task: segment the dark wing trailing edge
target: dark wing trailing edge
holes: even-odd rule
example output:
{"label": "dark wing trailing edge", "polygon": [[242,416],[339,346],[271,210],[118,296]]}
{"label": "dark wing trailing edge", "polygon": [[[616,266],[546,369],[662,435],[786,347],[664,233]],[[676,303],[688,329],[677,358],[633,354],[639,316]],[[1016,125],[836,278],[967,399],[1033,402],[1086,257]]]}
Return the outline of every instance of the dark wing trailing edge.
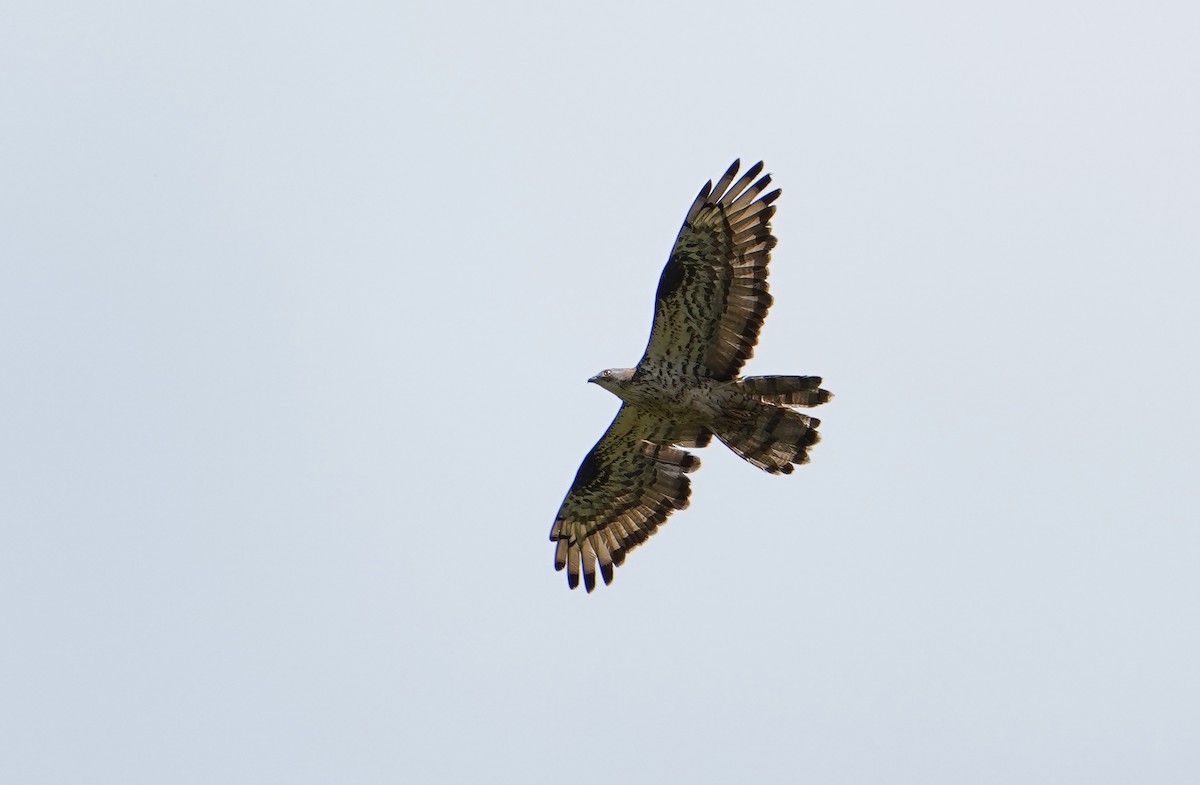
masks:
{"label": "dark wing trailing edge", "polygon": [[775,209],[772,204],[782,192],[778,189],[762,194],[772,180],[769,174],[757,179],[764,165],[759,161],[734,183],[741,161],[735,161],[714,187],[708,182],[691,205],[659,281],[652,331],[645,354],[638,365],[640,371],[681,367],[684,372],[724,380],[733,379],[751,354],[772,299],[766,280],[770,252],[776,243],[769,224]]}
{"label": "dark wing trailing edge", "polygon": [[627,553],[654,533],[673,511],[687,507],[691,483],[686,475],[699,467],[700,459],[669,443],[676,441],[698,442],[702,434],[682,434],[661,418],[622,405],[612,424],[583,461],[557,515],[549,537],[556,542],[555,570],[566,569],[570,588],[578,587],[581,570],[586,590],[590,593],[596,586],[595,574],[597,562],[605,584],[612,583],[614,566],[621,566]]}

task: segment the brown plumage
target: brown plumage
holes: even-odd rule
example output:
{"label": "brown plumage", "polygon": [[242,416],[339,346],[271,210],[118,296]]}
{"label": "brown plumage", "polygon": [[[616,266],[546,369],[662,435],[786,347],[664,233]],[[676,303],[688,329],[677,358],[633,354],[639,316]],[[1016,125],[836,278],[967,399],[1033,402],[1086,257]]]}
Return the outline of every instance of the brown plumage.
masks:
{"label": "brown plumage", "polygon": [[555,569],[566,570],[571,589],[582,580],[588,592],[595,588],[597,564],[606,585],[631,549],[648,539],[674,510],[687,507],[690,491],[689,474],[699,467],[699,460],[682,448],[706,447],[714,434],[741,458],[770,473],[790,474],[796,465],[808,462],[808,448],[817,443],[819,421],[787,407],[820,405],[831,397],[815,376],[736,376],[751,355],[772,298],[766,280],[770,253],[776,242],[769,225],[780,190],[763,193],[772,180],[759,161],[735,182],[740,163],[735,161],[715,186],[709,181],[692,203],[659,281],[652,329],[646,351],[635,368],[606,370],[591,379],[624,401],[614,421],[583,462],[551,528],[550,539],[555,542]]}

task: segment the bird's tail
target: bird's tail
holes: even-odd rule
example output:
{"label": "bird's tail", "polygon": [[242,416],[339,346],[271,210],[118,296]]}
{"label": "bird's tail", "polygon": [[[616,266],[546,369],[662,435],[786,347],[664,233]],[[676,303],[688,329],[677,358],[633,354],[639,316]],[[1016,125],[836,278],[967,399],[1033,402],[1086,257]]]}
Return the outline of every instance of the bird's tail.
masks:
{"label": "bird's tail", "polygon": [[826,402],[832,397],[830,392],[820,388],[823,378],[816,376],[751,376],[740,379],[737,383],[741,391],[763,402],[793,406],[812,407]]}
{"label": "bird's tail", "polygon": [[[744,460],[770,473],[791,474],[795,465],[809,462],[808,449],[819,441],[818,427],[820,422],[817,418],[806,416],[783,406],[756,400],[747,400],[746,405],[725,418],[714,429],[718,438]],[[799,396],[800,390],[772,393],[776,396]],[[785,379],[802,377],[759,377]]]}

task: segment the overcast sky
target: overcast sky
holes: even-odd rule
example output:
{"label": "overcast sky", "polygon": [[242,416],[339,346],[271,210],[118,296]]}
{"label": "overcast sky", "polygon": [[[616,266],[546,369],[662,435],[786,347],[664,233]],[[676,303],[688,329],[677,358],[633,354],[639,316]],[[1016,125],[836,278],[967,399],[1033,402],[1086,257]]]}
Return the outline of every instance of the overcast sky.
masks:
{"label": "overcast sky", "polygon": [[[1200,11],[1194,2],[523,3],[39,2],[5,3],[0,31],[0,781],[17,784],[510,783],[1194,783],[1200,781],[1200,376],[1197,360],[1200,229]],[[703,451],[690,509],[677,514],[596,593],[570,592],[553,568],[549,526],[580,461],[616,412],[617,399],[584,381],[599,369],[635,363],[645,345],[657,276],[694,193],[735,159],[764,161],[780,187],[771,282],[776,301],[747,373],[821,374],[834,393],[811,464],[784,478],[759,472],[717,444]]]}

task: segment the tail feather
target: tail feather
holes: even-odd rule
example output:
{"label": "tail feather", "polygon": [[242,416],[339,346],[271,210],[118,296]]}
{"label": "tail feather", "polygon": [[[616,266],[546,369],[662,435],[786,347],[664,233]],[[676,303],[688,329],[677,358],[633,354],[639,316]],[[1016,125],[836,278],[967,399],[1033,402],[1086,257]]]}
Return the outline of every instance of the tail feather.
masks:
{"label": "tail feather", "polygon": [[816,376],[751,376],[742,378],[739,382],[739,386],[742,391],[763,402],[793,406],[813,407],[826,402],[832,397],[830,392],[820,388],[823,378]]}
{"label": "tail feather", "polygon": [[[750,402],[748,407],[729,417],[715,428],[717,437],[744,460],[770,473],[791,474],[795,465],[808,462],[808,448],[820,441],[816,428],[821,424],[818,419],[801,414],[785,407],[762,402]],[[758,377],[763,378],[806,378],[802,377]]]}

